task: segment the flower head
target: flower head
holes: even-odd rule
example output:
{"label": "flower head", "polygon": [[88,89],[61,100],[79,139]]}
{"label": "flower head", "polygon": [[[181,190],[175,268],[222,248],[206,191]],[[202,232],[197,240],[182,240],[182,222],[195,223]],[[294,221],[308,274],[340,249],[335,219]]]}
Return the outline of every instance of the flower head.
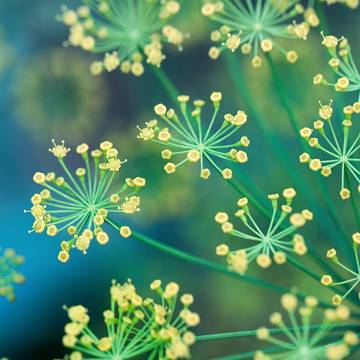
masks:
{"label": "flower head", "polygon": [[6,297],[9,301],[13,301],[15,298],[14,289],[14,285],[21,284],[25,283],[25,278],[22,274],[17,271],[18,267],[23,264],[25,260],[23,256],[17,255],[14,249],[6,249],[3,251],[1,251],[0,258],[0,296]]}
{"label": "flower head", "polygon": [[325,36],[322,32],[323,38],[322,43],[327,49],[330,56],[329,65],[336,77],[336,82],[332,82],[326,79],[321,73],[314,76],[313,81],[314,85],[325,85],[334,87],[336,91],[343,92],[356,92],[360,98],[360,73],[352,56],[351,48],[346,38],[337,38],[331,35]]}
{"label": "flower head", "polygon": [[350,266],[344,264],[339,258],[336,249],[333,248],[328,250],[326,255],[328,259],[329,259],[341,268],[347,275],[346,279],[339,282],[334,282],[330,275],[323,275],[321,279],[322,284],[326,286],[338,287],[339,286],[344,286],[347,288],[346,292],[341,295],[337,294],[332,297],[332,301],[334,305],[340,305],[344,299],[354,291],[358,291],[359,299],[360,297],[360,274],[359,253],[358,249],[360,244],[360,233],[358,231],[352,235],[353,249],[356,266],[354,269]]}
{"label": "flower head", "polygon": [[[228,214],[224,212],[217,213],[215,217],[215,221],[220,224],[223,232],[237,238],[245,240],[250,246],[230,251],[229,247],[224,244],[220,245],[215,249],[218,256],[226,256],[230,270],[242,274],[246,273],[249,263],[255,260],[258,265],[263,268],[269,267],[273,260],[278,264],[282,264],[286,262],[287,258],[287,253],[295,253],[299,255],[303,255],[308,251],[303,237],[295,232],[313,218],[313,214],[308,210],[304,210],[298,213],[292,213],[292,209],[291,205],[296,193],[294,189],[288,188],[283,191],[283,196],[286,202],[282,205],[279,204],[279,194],[272,194],[268,196],[273,208],[271,219],[267,229],[264,232],[258,225],[253,217],[249,208],[247,198],[241,198],[238,202],[239,210],[236,211],[235,216],[239,218],[247,230],[247,233],[237,230],[229,218]],[[284,221],[288,219],[289,224],[285,226]]]}
{"label": "flower head", "polygon": [[[116,213],[129,214],[134,214],[140,210],[140,199],[138,195],[139,189],[145,186],[145,179],[138,177],[132,179],[128,177],[122,185],[116,182],[120,170],[125,161],[119,160],[118,151],[111,142],[105,141],[100,144],[100,148],[89,152],[89,146],[85,143],[78,146],[75,151],[83,158],[85,167],[79,167],[72,173],[65,163],[65,158],[71,150],[62,142],[54,145],[49,150],[58,160],[64,172],[63,176],[58,176],[53,172],[46,173],[36,172],[33,177],[34,182],[42,186],[43,190],[31,197],[32,207],[29,211],[35,219],[32,231],[40,233],[46,231],[48,236],[54,236],[65,231],[70,239],[66,241],[62,241],[58,259],[63,262],[68,261],[71,248],[76,248],[84,253],[88,250],[91,241],[95,238],[99,244],[104,245],[109,241],[109,236],[105,230],[106,223],[111,222],[109,216]],[[119,234],[126,238],[131,235],[131,230],[126,226],[121,226]]]}
{"label": "flower head", "polygon": [[351,9],[356,9],[359,5],[359,0],[320,0],[326,3],[327,5],[342,4],[350,8]]}
{"label": "flower head", "polygon": [[349,355],[350,346],[358,344],[358,338],[356,334],[350,331],[346,332],[341,340],[335,342],[331,334],[335,326],[349,318],[350,314],[349,309],[344,306],[338,307],[336,310],[332,309],[326,309],[323,314],[323,321],[318,325],[312,324],[318,304],[318,300],[314,297],[310,296],[305,298],[305,304],[300,307],[296,296],[292,294],[284,294],[281,298],[281,304],[287,313],[290,323],[289,327],[280,312],[273,313],[270,317],[270,323],[278,328],[283,335],[281,338],[273,336],[272,331],[266,327],[262,327],[257,330],[257,339],[270,343],[276,347],[270,356],[260,351],[256,353],[255,360],[285,359],[290,360],[304,359],[308,360],[317,359],[340,360],[344,359]]}
{"label": "flower head", "polygon": [[110,307],[103,312],[104,320],[108,334],[103,337],[97,337],[94,332],[90,330],[89,325],[90,318],[87,309],[80,305],[66,308],[70,321],[65,327],[65,333],[63,340],[64,346],[74,350],[69,359],[81,359],[85,356],[95,359],[112,359],[116,360],[137,358],[142,355],[147,355],[147,358],[160,359],[178,359],[190,357],[189,347],[195,342],[195,335],[188,329],[199,324],[200,319],[198,314],[191,311],[189,307],[193,302],[193,296],[189,294],[179,295],[179,285],[171,281],[163,288],[160,280],[155,280],[150,286],[160,299],[159,304],[153,298],[144,298],[138,294],[134,285],[129,280],[123,284],[113,282],[110,291],[111,300]]}
{"label": "flower head", "polygon": [[[345,118],[342,122],[342,139],[340,139],[337,129],[333,125],[332,121],[333,113],[332,103],[324,105],[320,103],[319,116],[321,117],[313,123],[313,128],[306,127],[300,130],[300,134],[317,154],[312,157],[306,152],[301,154],[299,158],[300,162],[308,164],[310,169],[314,171],[320,171],[324,177],[330,176],[335,168],[339,168],[341,173],[340,190],[339,194],[343,200],[348,199],[351,195],[351,182],[354,181],[360,190],[360,173],[359,164],[360,160],[357,156],[360,146],[360,138],[359,131],[355,130],[351,131],[353,126],[352,119],[354,115],[360,113],[360,102],[357,102],[350,106],[343,107],[343,111]],[[320,135],[319,138],[313,135],[316,131]],[[355,127],[359,127],[356,122]]]}
{"label": "flower head", "polygon": [[[247,121],[247,115],[244,111],[239,111],[235,114],[226,114],[220,125],[216,126],[222,95],[220,92],[213,92],[210,97],[214,108],[212,116],[204,122],[202,114],[205,103],[203,100],[195,100],[193,110],[189,109],[188,103],[190,99],[189,96],[183,95],[178,97],[180,108],[179,116],[174,109],[168,109],[165,105],[161,104],[156,105],[154,109],[160,120],[154,120],[147,122],[145,128],[139,128],[139,133],[138,138],[147,141],[152,141],[160,144],[164,146],[161,154],[164,159],[169,160],[163,169],[169,174],[174,173],[178,167],[186,163],[194,164],[199,162],[200,168],[200,176],[205,179],[209,177],[211,173],[210,169],[205,165],[208,164],[220,172],[225,179],[229,179],[233,176],[230,168],[221,169],[218,165],[216,160],[227,160],[231,162],[242,163],[247,162],[248,157],[246,152],[239,148],[246,148],[250,143],[249,139],[245,136],[239,138],[234,136]],[[173,161],[178,158],[179,160]]]}
{"label": "flower head", "polygon": [[94,62],[91,66],[91,73],[98,76],[105,70],[109,72],[119,68],[124,73],[131,73],[136,76],[140,76],[144,71],[143,60],[152,65],[159,67],[164,59],[163,48],[163,43],[171,43],[181,49],[184,38],[184,34],[176,28],[169,24],[169,20],[180,11],[180,3],[175,0],[135,0],[131,1],[115,0],[83,0],[84,5],[75,10],[71,10],[66,7],[62,7],[62,14],[59,18],[70,30],[66,45],[76,46],[91,52],[104,54],[103,60]]}
{"label": "flower head", "polygon": [[[284,1],[262,0],[256,2],[256,6],[250,1],[243,2],[230,0],[223,0],[221,1],[208,1],[202,6],[202,14],[221,25],[219,29],[211,32],[211,40],[217,45],[210,48],[209,55],[212,59],[217,59],[222,51],[229,50],[232,52],[240,51],[244,54],[252,54],[252,63],[253,67],[261,67],[262,61],[261,52],[267,53],[276,48],[280,50],[286,57],[289,62],[294,63],[298,58],[297,53],[293,50],[286,51],[279,43],[279,39],[286,38],[291,38],[306,39],[309,32],[310,26],[318,26],[319,20],[313,8],[309,8],[305,10],[298,0],[289,2]],[[300,17],[300,23],[296,22]]]}

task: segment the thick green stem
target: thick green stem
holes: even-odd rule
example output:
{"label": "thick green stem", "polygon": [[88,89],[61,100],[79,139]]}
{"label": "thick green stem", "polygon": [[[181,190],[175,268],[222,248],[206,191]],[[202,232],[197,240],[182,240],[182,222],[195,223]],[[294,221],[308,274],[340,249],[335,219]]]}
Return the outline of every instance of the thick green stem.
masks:
{"label": "thick green stem", "polygon": [[150,66],[153,72],[164,88],[165,90],[171,98],[171,100],[175,103],[177,103],[177,99],[180,94],[176,88],[173,83],[164,71],[160,68],[158,68],[154,66]]}
{"label": "thick green stem", "polygon": [[[201,335],[196,336],[196,341],[208,341],[228,339],[234,338],[247,337],[252,337],[256,336],[257,330],[250,330],[248,331],[240,331],[220,333]],[[347,330],[360,331],[360,325],[356,324],[342,324],[334,327],[331,331],[332,333],[334,332]],[[286,332],[282,329],[278,328],[269,329],[270,334],[283,334]],[[309,326],[309,331],[315,331],[323,327],[323,323],[322,325],[317,325]],[[302,330],[305,328],[301,326],[296,329]],[[289,331],[294,331],[295,328],[288,328]]]}

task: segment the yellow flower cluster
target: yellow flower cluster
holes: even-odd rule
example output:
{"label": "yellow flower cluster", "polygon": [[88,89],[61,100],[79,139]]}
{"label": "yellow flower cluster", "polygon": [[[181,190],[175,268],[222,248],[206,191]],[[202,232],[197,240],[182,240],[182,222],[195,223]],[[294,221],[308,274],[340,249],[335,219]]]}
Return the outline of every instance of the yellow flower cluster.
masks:
{"label": "yellow flower cluster", "polygon": [[[252,67],[257,68],[262,65],[262,58],[260,52],[268,53],[275,49],[279,49],[285,55],[287,60],[291,63],[297,62],[298,56],[295,50],[291,50],[287,51],[278,43],[278,39],[290,37],[305,40],[309,34],[310,27],[315,27],[319,25],[319,20],[312,6],[306,9],[302,6],[300,1],[293,1],[289,2],[268,0],[262,0],[257,2],[255,7],[251,1],[243,2],[234,2],[230,0],[223,0],[221,1],[206,1],[202,8],[202,14],[217,23],[221,24],[220,28],[211,33],[211,39],[216,45],[211,47],[209,51],[210,58],[217,59],[223,51],[228,50],[234,53],[239,50],[244,54],[252,54]],[[299,24],[294,21],[300,16],[304,17]]]}
{"label": "yellow flower cluster", "polygon": [[359,0],[320,0],[326,3],[327,5],[342,4],[350,8],[351,9],[356,9],[359,5]]}
{"label": "yellow flower cluster", "polygon": [[105,54],[102,60],[93,62],[90,69],[93,75],[98,75],[105,71],[109,72],[118,69],[124,73],[130,73],[136,76],[142,75],[144,71],[143,60],[152,65],[159,67],[165,58],[163,51],[163,43],[175,44],[181,51],[184,38],[184,34],[176,28],[169,24],[169,20],[180,11],[180,3],[175,0],[136,0],[132,1],[114,0],[83,0],[83,5],[74,10],[62,6],[62,14],[59,18],[69,29],[69,36],[65,45],[80,47],[84,50],[96,53]]}
{"label": "yellow flower cluster", "polygon": [[352,235],[352,239],[354,255],[355,260],[356,268],[354,269],[344,264],[340,261],[338,257],[337,250],[334,248],[329,249],[326,254],[327,258],[333,261],[337,265],[344,270],[351,277],[348,279],[336,282],[333,279],[331,275],[323,275],[321,279],[321,283],[326,286],[331,286],[336,287],[341,286],[345,286],[349,289],[342,295],[337,294],[332,297],[332,301],[334,305],[340,305],[345,298],[357,289],[359,298],[360,298],[359,286],[360,282],[360,265],[359,261],[358,248],[360,244],[360,233],[358,231]]}
{"label": "yellow flower cluster", "polygon": [[[255,260],[258,265],[263,268],[268,268],[272,263],[272,259],[278,264],[284,264],[287,259],[287,253],[291,252],[300,255],[306,254],[307,250],[303,237],[295,232],[299,228],[303,226],[309,221],[313,219],[313,215],[310,211],[305,209],[299,213],[293,213],[291,205],[296,193],[294,189],[288,188],[283,191],[283,196],[285,200],[285,204],[281,205],[279,203],[280,194],[270,194],[267,198],[271,201],[272,209],[272,216],[267,230],[263,231],[252,216],[248,204],[248,198],[240,198],[237,203],[239,208],[234,215],[239,218],[248,231],[244,232],[237,230],[234,226],[226,212],[218,212],[215,217],[215,221],[220,225],[223,232],[237,238],[243,239],[254,244],[248,247],[231,251],[226,244],[219,245],[216,249],[217,256],[226,256],[229,269],[240,274],[244,274],[248,267],[249,263]],[[287,218],[290,224],[285,226],[284,222]]]}
{"label": "yellow flower cluster", "polygon": [[[207,180],[211,174],[211,170],[205,165],[208,164],[221,173],[224,179],[232,179],[232,170],[228,168],[220,168],[215,160],[228,161],[242,164],[248,162],[248,157],[247,152],[238,148],[245,148],[250,145],[250,141],[246,135],[239,138],[235,136],[243,125],[247,122],[247,114],[243,111],[238,111],[234,114],[225,114],[223,119],[221,125],[216,127],[216,123],[222,98],[221,92],[214,92],[210,95],[210,99],[213,105],[213,111],[212,116],[208,119],[204,120],[202,114],[205,101],[196,99],[193,103],[193,108],[189,109],[190,96],[184,95],[179,96],[178,99],[181,115],[179,115],[173,108],[168,109],[164,104],[157,104],[154,108],[155,113],[161,120],[155,119],[147,122],[145,128],[139,128],[139,133],[138,138],[144,141],[150,141],[165,146],[161,153],[162,158],[166,160],[170,160],[180,156],[181,160],[177,162],[169,162],[164,166],[164,170],[169,174],[173,173],[182,165],[186,163],[194,164],[199,162],[200,166],[200,177]],[[165,127],[159,126],[163,122]]]}
{"label": "yellow flower cluster", "polygon": [[25,282],[25,278],[22,274],[17,271],[18,267],[24,263],[25,259],[22,255],[17,255],[14,249],[6,249],[0,253],[0,296],[6,297],[10,301],[15,301],[14,285],[22,284]]}
{"label": "yellow flower cluster", "polygon": [[[254,358],[256,360],[287,359],[315,359],[340,360],[344,359],[349,355],[349,351],[352,346],[356,346],[359,342],[358,335],[352,331],[346,331],[340,341],[329,340],[328,337],[336,325],[350,318],[350,310],[344,306],[340,306],[336,310],[328,308],[323,312],[323,321],[318,325],[312,325],[315,311],[318,305],[318,301],[315,297],[309,296],[305,298],[305,304],[300,307],[297,297],[293,294],[284,294],[281,298],[281,306],[285,309],[290,320],[291,327],[288,327],[285,320],[280,312],[274,312],[270,317],[270,323],[279,329],[269,329],[265,327],[258,328],[257,333],[257,339],[268,342],[278,347],[280,350],[271,355],[261,351],[257,352]],[[272,335],[274,331],[283,335],[280,339]]]}
{"label": "yellow flower cluster", "polygon": [[[87,309],[81,305],[66,308],[70,321],[65,326],[65,334],[63,338],[64,346],[74,350],[69,357],[70,360],[80,360],[90,357],[96,359],[130,359],[145,355],[150,359],[178,359],[190,357],[189,347],[195,342],[195,335],[187,329],[199,325],[200,318],[198,314],[189,310],[193,300],[193,296],[189,294],[184,294],[179,297],[180,289],[178,283],[170,282],[163,288],[160,280],[153,281],[150,287],[160,298],[160,303],[156,303],[153,298],[144,298],[138,294],[134,285],[129,280],[122,285],[114,281],[110,289],[111,302],[110,307],[103,312],[104,320],[108,334],[104,337],[97,337],[89,327],[90,318]],[[178,310],[178,297],[180,298],[181,310]]]}
{"label": "yellow flower cluster", "polygon": [[[342,140],[340,141],[337,129],[333,124],[332,120],[333,112],[332,101],[328,104],[324,105],[320,103],[319,116],[321,118],[313,122],[313,128],[305,127],[301,129],[300,134],[305,140],[309,146],[320,154],[322,153],[327,158],[313,157],[305,152],[300,155],[299,160],[302,163],[307,164],[312,171],[319,171],[324,177],[328,177],[333,173],[333,169],[337,167],[341,168],[341,184],[339,194],[343,200],[349,199],[351,195],[351,177],[355,181],[358,191],[360,191],[360,172],[359,165],[360,159],[356,156],[360,146],[360,136],[359,131],[350,131],[353,126],[353,116],[360,113],[360,102],[356,102],[352,105],[344,107],[343,111],[345,118],[342,122]],[[320,135],[320,139],[314,135],[315,130]],[[329,128],[328,133],[325,127]]]}
{"label": "yellow flower cluster", "polygon": [[[108,244],[109,236],[103,227],[108,223],[112,223],[109,217],[113,214],[134,214],[140,211],[140,198],[136,195],[146,183],[145,179],[138,177],[126,179],[122,186],[116,185],[117,190],[111,190],[122,166],[126,162],[119,160],[118,151],[110,141],[103,141],[99,148],[89,152],[89,146],[85,143],[78,146],[75,151],[84,159],[85,167],[77,168],[73,174],[66,165],[64,159],[70,151],[63,143],[55,145],[49,150],[58,160],[64,172],[64,176],[58,176],[53,172],[46,173],[36,172],[33,177],[34,182],[42,186],[44,190],[33,195],[31,199],[32,205],[30,211],[34,218],[33,231],[41,233],[46,230],[47,236],[55,236],[63,231],[67,232],[71,239],[67,241],[62,241],[58,259],[62,262],[68,261],[71,248],[76,248],[82,252],[86,253],[94,237],[100,245]],[[121,237],[128,237],[132,234],[129,226],[120,226],[120,233]]]}
{"label": "yellow flower cluster", "polygon": [[322,43],[327,49],[330,56],[328,63],[330,67],[337,79],[335,83],[328,80],[320,73],[314,76],[313,81],[314,85],[325,85],[334,87],[335,90],[339,92],[357,92],[360,100],[360,73],[352,56],[351,48],[346,38],[338,38],[332,35],[324,36],[322,32],[323,39]]}

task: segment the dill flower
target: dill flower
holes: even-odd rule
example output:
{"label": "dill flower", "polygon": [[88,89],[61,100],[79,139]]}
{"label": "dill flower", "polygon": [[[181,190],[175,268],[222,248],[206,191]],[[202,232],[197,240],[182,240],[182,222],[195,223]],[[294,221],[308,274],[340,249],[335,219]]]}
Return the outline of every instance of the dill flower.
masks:
{"label": "dill flower", "polygon": [[103,78],[95,78],[90,74],[86,72],[89,62],[85,55],[62,49],[53,49],[38,55],[34,56],[16,71],[12,88],[15,115],[22,127],[35,139],[46,143],[55,136],[61,137],[66,136],[71,143],[78,143],[78,133],[85,138],[95,132],[99,125],[98,119],[104,114],[108,96]]}
{"label": "dill flower", "polygon": [[330,59],[328,63],[336,78],[336,82],[332,82],[326,79],[323,74],[318,74],[314,76],[313,81],[314,85],[325,85],[333,87],[337,92],[358,92],[358,99],[360,102],[360,73],[352,56],[351,48],[347,39],[343,37],[339,38],[332,35],[324,36],[322,32],[323,39],[322,43],[327,49],[330,56]]}
{"label": "dill flower", "polygon": [[[313,214],[308,210],[304,210],[299,213],[292,213],[293,210],[291,206],[296,193],[294,189],[288,188],[283,191],[283,196],[286,202],[282,205],[279,204],[280,194],[270,194],[267,198],[271,201],[272,209],[272,215],[268,227],[265,231],[261,230],[257,223],[251,214],[248,204],[248,198],[243,198],[239,199],[237,204],[239,208],[234,215],[240,219],[248,232],[243,232],[236,229],[233,223],[231,222],[228,214],[224,212],[218,212],[215,217],[215,221],[220,225],[223,232],[237,238],[245,240],[254,245],[236,250],[231,251],[227,245],[221,244],[216,249],[217,256],[225,256],[230,270],[242,274],[246,273],[249,263],[255,260],[258,265],[263,268],[267,268],[271,265],[273,260],[278,264],[282,264],[286,262],[287,258],[287,253],[291,252],[299,255],[303,255],[308,251],[303,238],[300,234],[295,232],[313,218]],[[289,223],[287,227],[283,227],[285,219]]]}
{"label": "dill flower", "polygon": [[25,283],[25,278],[22,274],[17,271],[18,267],[23,264],[25,260],[23,256],[17,255],[14,249],[6,249],[0,253],[0,296],[4,296],[10,301],[15,300],[14,285],[21,284]]}
{"label": "dill flower", "polygon": [[181,50],[184,34],[169,23],[170,19],[180,11],[180,3],[174,0],[83,0],[83,5],[76,10],[72,10],[62,6],[62,15],[58,17],[69,29],[69,36],[65,45],[75,46],[94,53],[104,54],[103,60],[92,62],[90,70],[93,75],[100,75],[104,70],[108,72],[119,69],[124,73],[131,73],[136,76],[140,76],[144,71],[143,61],[155,66],[159,67],[164,59],[163,46],[165,42],[175,45]]}
{"label": "dill flower", "polygon": [[[73,174],[65,163],[65,158],[70,150],[65,146],[64,141],[57,145],[53,140],[53,147],[49,150],[57,159],[64,172],[63,176],[50,172],[46,174],[41,172],[36,172],[33,177],[34,182],[42,186],[43,190],[31,197],[32,207],[29,211],[35,219],[31,232],[41,233],[45,231],[49,237],[65,232],[70,239],[61,242],[61,250],[58,255],[58,259],[62,262],[68,261],[71,248],[76,248],[85,254],[90,246],[91,241],[95,238],[100,245],[105,245],[109,240],[109,236],[104,227],[108,221],[108,215],[115,214],[126,214],[131,215],[140,211],[140,198],[137,194],[141,188],[145,186],[145,179],[139,177],[126,179],[124,183],[119,183],[118,177],[120,169],[126,161],[120,160],[117,150],[110,141],[105,141],[100,144],[99,149],[95,149],[89,152],[89,146],[84,143],[76,147],[76,152],[83,158],[85,167],[78,167]],[[127,226],[120,226],[120,236],[127,237],[131,235],[131,229]]]}
{"label": "dill flower", "polygon": [[358,248],[360,244],[360,233],[358,232],[352,235],[353,249],[355,259],[356,267],[357,268],[353,269],[348,266],[344,264],[339,260],[337,252],[335,248],[329,249],[326,254],[327,258],[329,259],[341,268],[347,275],[347,279],[339,282],[334,282],[330,275],[323,275],[321,279],[321,283],[326,286],[330,286],[335,287],[342,285],[344,285],[348,287],[347,291],[341,295],[337,294],[332,297],[332,301],[334,305],[338,305],[351,293],[357,289],[359,297],[360,298],[359,286],[360,282],[360,268],[359,259]]}
{"label": "dill flower", "polygon": [[359,5],[359,0],[320,0],[328,5],[341,4],[346,6],[352,9],[356,9]]}
{"label": "dill flower", "polygon": [[[360,174],[359,163],[360,159],[357,155],[360,145],[359,141],[360,137],[359,131],[350,131],[353,125],[352,121],[352,117],[360,112],[360,102],[356,102],[351,106],[344,107],[343,111],[345,118],[342,122],[342,138],[340,141],[332,122],[333,113],[332,102],[328,104],[324,105],[320,103],[319,116],[321,117],[313,123],[313,128],[306,127],[300,130],[300,134],[306,141],[310,147],[314,149],[317,153],[313,158],[306,152],[302,153],[299,158],[300,162],[307,164],[312,171],[319,171],[324,177],[328,177],[333,173],[333,169],[338,167],[341,171],[340,197],[345,200],[351,197],[351,177],[360,191]],[[320,136],[320,138],[313,136],[316,130]],[[326,131],[326,126],[330,129]],[[321,153],[324,157],[320,158]]]}
{"label": "dill flower", "polygon": [[198,325],[200,320],[199,315],[191,311],[189,307],[193,302],[193,296],[189,294],[183,294],[178,302],[180,288],[178,284],[171,282],[163,288],[160,280],[155,280],[150,286],[160,299],[160,304],[151,298],[144,298],[138,294],[134,285],[129,280],[122,285],[114,281],[110,289],[111,302],[110,307],[103,312],[104,320],[108,335],[99,338],[89,327],[90,318],[87,309],[81,305],[66,308],[70,321],[65,327],[65,334],[63,338],[63,346],[74,350],[67,360],[79,360],[88,358],[122,360],[135,358],[146,354],[148,359],[178,359],[190,357],[189,347],[195,342],[195,335],[187,329]]}
{"label": "dill flower", "polygon": [[310,296],[305,298],[305,305],[299,306],[297,297],[292,294],[284,294],[281,298],[281,304],[287,313],[290,322],[290,326],[287,325],[285,320],[280,312],[273,313],[270,317],[270,323],[283,331],[284,336],[280,338],[273,336],[270,329],[262,327],[257,330],[257,338],[275,345],[278,350],[272,355],[258,351],[255,357],[256,360],[275,359],[279,359],[296,360],[301,359],[308,360],[319,359],[340,360],[346,358],[349,353],[350,346],[358,344],[358,338],[355,332],[350,331],[346,332],[341,340],[337,341],[329,337],[334,327],[343,321],[347,320],[350,316],[350,311],[346,306],[341,306],[336,309],[326,309],[323,313],[323,319],[316,330],[311,329],[314,314],[317,307],[318,301],[315,297]]}
{"label": "dill flower", "polygon": [[[203,179],[207,179],[211,175],[211,171],[206,165],[208,164],[214,167],[226,179],[231,179],[232,175],[232,170],[228,168],[220,168],[217,161],[225,160],[237,163],[245,163],[248,159],[247,152],[238,149],[249,147],[250,141],[245,135],[240,138],[234,136],[247,121],[247,114],[243,111],[239,111],[235,114],[226,114],[220,125],[216,126],[222,95],[220,92],[213,92],[210,97],[214,109],[211,117],[206,121],[202,121],[202,113],[205,102],[202,100],[195,100],[193,109],[189,109],[188,102],[190,101],[190,97],[186,95],[182,95],[177,98],[180,106],[180,115],[177,114],[174,109],[168,109],[165,105],[161,104],[156,105],[154,109],[155,113],[161,120],[155,119],[147,122],[145,128],[139,128],[139,133],[138,138],[144,141],[151,141],[165,146],[161,153],[163,159],[167,160],[171,160],[164,166],[164,170],[169,174],[174,173],[178,167],[186,163],[200,163],[200,175]],[[166,127],[162,127],[162,122]],[[180,159],[175,162],[175,158]]]}
{"label": "dill flower", "polygon": [[265,0],[257,1],[255,6],[250,0],[245,2],[230,0],[224,0],[220,1],[207,1],[202,8],[202,14],[208,17],[215,22],[221,25],[219,29],[211,32],[211,40],[216,44],[210,48],[209,53],[210,58],[217,59],[223,51],[228,50],[232,52],[240,51],[244,54],[252,54],[252,67],[259,68],[262,64],[261,52],[268,53],[274,49],[278,49],[286,58],[291,63],[295,63],[298,57],[296,51],[284,49],[278,42],[283,38],[306,39],[311,26],[319,26],[319,20],[313,8],[307,8],[306,11],[299,1],[292,1],[288,2],[282,1]]}

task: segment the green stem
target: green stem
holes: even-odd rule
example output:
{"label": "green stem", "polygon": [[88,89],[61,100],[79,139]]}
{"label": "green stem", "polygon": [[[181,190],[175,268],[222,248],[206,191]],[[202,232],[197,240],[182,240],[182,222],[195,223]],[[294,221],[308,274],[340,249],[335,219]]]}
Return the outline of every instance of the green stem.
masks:
{"label": "green stem", "polygon": [[179,95],[179,93],[173,83],[164,71],[160,68],[158,68],[154,66],[150,66],[153,72],[164,88],[168,93],[174,103],[177,103],[177,99]]}
{"label": "green stem", "polygon": [[[256,354],[258,350],[254,350],[256,351],[250,351],[242,353],[225,356],[212,359],[213,360],[233,360],[250,359],[254,359],[254,355]],[[261,349],[262,352],[267,354],[276,353],[282,350],[280,347],[271,347],[273,348],[269,348]]]}
{"label": "green stem", "polygon": [[[257,330],[250,330],[248,331],[240,331],[220,333],[201,335],[196,336],[196,341],[208,341],[228,339],[232,338],[247,337],[252,337],[256,336]],[[360,331],[360,325],[356,324],[342,324],[334,327],[331,331],[332,332],[348,330]],[[270,334],[283,334],[285,333],[284,329],[276,328],[269,329]],[[307,327],[311,331],[315,331],[323,327],[323,324],[319,325],[314,325]],[[301,326],[296,329],[302,330],[306,327]],[[287,330],[291,331],[295,331],[295,328],[288,328]]]}

